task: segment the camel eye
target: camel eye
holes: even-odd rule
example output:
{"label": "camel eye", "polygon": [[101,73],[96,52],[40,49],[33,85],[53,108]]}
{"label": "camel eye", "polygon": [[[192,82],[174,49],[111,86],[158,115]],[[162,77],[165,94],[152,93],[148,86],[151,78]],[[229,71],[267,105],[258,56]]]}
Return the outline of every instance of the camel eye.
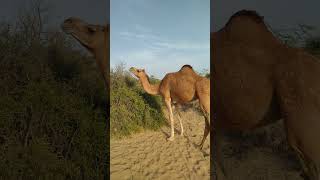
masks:
{"label": "camel eye", "polygon": [[137,72],[142,72],[139,70],[137,70]]}
{"label": "camel eye", "polygon": [[92,34],[96,32],[95,31],[93,28],[88,28],[88,32]]}
{"label": "camel eye", "polygon": [[68,23],[72,23],[73,22],[72,19],[67,19],[66,22]]}

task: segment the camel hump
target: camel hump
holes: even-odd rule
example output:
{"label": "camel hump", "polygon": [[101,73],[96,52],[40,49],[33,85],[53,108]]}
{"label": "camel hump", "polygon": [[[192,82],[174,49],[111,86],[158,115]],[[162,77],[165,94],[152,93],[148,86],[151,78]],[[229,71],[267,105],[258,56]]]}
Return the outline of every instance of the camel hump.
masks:
{"label": "camel hump", "polygon": [[186,64],[182,66],[181,69],[181,70],[185,68],[192,69],[193,69],[191,65]]}
{"label": "camel hump", "polygon": [[227,21],[227,25],[231,23],[235,18],[244,16],[250,18],[256,22],[257,23],[264,23],[264,17],[259,15],[256,11],[250,10],[241,10],[232,15],[228,22]]}
{"label": "camel hump", "polygon": [[190,73],[194,72],[194,71],[191,65],[185,64],[187,65],[183,65],[180,70],[179,72],[186,73]]}

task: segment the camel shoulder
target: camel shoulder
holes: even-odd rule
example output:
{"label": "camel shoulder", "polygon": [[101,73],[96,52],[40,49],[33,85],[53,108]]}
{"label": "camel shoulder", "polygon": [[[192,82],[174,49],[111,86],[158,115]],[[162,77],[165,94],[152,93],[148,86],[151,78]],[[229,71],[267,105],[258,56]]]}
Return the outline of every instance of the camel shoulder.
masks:
{"label": "camel shoulder", "polygon": [[162,80],[162,82],[167,82],[172,80],[175,79],[176,73],[174,72],[172,73],[167,73]]}

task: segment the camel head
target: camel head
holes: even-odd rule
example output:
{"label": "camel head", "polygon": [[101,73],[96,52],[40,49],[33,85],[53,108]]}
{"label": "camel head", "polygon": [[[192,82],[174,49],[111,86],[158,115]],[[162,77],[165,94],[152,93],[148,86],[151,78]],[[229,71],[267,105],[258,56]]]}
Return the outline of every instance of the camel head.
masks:
{"label": "camel head", "polygon": [[128,70],[138,78],[141,79],[139,78],[143,77],[147,76],[144,69],[139,69],[132,67]]}
{"label": "camel head", "polygon": [[76,39],[85,47],[91,52],[101,47],[104,47],[105,40],[104,38],[106,33],[109,33],[109,26],[105,26],[89,24],[78,18],[74,17],[70,17],[63,22],[61,26],[64,32],[71,35]]}
{"label": "camel head", "polygon": [[110,51],[110,46],[109,42],[110,30],[109,25],[104,26],[98,25],[89,24],[85,22],[78,18],[70,17],[63,22],[61,26],[62,30],[66,33],[71,35],[87,49],[95,58],[98,66],[108,88],[109,85],[109,71]]}

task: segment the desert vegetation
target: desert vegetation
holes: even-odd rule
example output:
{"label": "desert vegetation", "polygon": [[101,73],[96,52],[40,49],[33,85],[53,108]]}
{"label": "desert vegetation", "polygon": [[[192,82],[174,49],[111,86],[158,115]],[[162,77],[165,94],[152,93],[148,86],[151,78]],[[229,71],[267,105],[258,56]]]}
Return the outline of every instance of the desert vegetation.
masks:
{"label": "desert vegetation", "polygon": [[[110,133],[111,137],[120,138],[127,136],[134,133],[139,132],[145,129],[156,130],[162,126],[165,122],[165,118],[162,110],[163,106],[162,100],[160,96],[153,96],[149,95],[145,92],[137,79],[133,78],[129,71],[126,69],[124,64],[119,64],[111,70],[110,77],[111,81],[110,104]],[[160,81],[150,76],[150,83],[157,83]]]}
{"label": "desert vegetation", "polygon": [[77,46],[59,30],[59,26],[54,29],[46,29],[41,4],[35,4],[36,6],[30,9],[20,16],[16,22],[0,22],[0,152],[0,179],[102,179],[108,176],[108,113],[107,109],[109,97],[105,89],[102,79],[95,66],[95,60]]}

